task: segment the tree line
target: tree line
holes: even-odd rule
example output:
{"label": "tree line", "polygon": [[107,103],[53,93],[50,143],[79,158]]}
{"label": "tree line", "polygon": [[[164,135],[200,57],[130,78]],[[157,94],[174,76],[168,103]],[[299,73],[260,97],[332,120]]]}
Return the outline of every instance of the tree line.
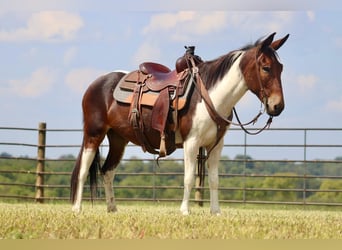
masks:
{"label": "tree line", "polygon": [[[304,195],[307,202],[341,203],[342,199],[342,157],[335,157],[337,163],[319,161],[315,162],[303,163],[280,161],[254,161],[252,157],[243,155],[238,155],[231,159],[225,156],[221,158],[219,170],[220,175],[220,187],[224,189],[220,191],[220,199],[227,200],[280,201],[294,202],[302,201]],[[138,158],[133,157],[127,161],[122,161],[117,169],[117,174],[114,181],[116,198],[167,199],[181,199],[183,192],[183,161],[161,160],[158,165],[155,161],[143,161]],[[34,196],[35,186],[30,187],[17,185],[3,185],[3,183],[22,184],[34,184],[36,176],[31,173],[12,173],[0,171],[0,194],[7,195]],[[45,188],[45,197],[69,197],[69,191],[70,175],[66,174],[60,175],[53,175],[47,174],[45,178],[45,185],[58,187],[54,188]],[[36,162],[28,159],[11,159],[10,155],[2,153],[0,157],[0,170],[10,170],[35,171]],[[63,155],[56,161],[45,161],[45,172],[63,173],[72,171],[75,160],[74,155]],[[99,188],[99,196],[104,197],[103,189]],[[205,198],[210,197],[206,188]],[[311,177],[304,179],[303,175]],[[146,185],[150,188],[140,188]],[[85,195],[89,195],[87,189]],[[125,173],[132,173],[126,176]],[[327,178],[329,176],[335,178]]]}

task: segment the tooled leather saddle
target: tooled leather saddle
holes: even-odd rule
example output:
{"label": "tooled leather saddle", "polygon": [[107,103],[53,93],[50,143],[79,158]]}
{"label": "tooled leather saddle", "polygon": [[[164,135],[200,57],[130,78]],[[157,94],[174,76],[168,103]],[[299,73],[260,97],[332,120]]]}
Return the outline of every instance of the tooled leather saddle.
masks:
{"label": "tooled leather saddle", "polygon": [[[143,150],[163,157],[170,154],[176,149],[175,136],[175,131],[178,125],[178,112],[186,107],[193,88],[194,75],[192,69],[195,65],[202,61],[200,57],[194,55],[194,51],[195,47],[186,47],[186,53],[176,61],[176,69],[172,70],[161,64],[150,62],[145,62],[139,65],[139,69],[131,72],[124,76],[120,81],[114,91],[114,97],[118,102],[130,104],[129,120],[142,146]],[[153,129],[160,132],[160,144],[159,151],[150,144],[148,136],[144,131],[144,127],[141,112],[143,106],[147,106],[152,109],[151,122]]]}

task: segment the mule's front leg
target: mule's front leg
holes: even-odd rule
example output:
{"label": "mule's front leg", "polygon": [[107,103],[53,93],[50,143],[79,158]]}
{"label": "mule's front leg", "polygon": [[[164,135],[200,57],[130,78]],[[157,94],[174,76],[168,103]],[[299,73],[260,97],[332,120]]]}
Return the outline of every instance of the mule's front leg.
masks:
{"label": "mule's front leg", "polygon": [[220,158],[223,145],[223,138],[216,147],[211,152],[207,161],[208,167],[208,178],[210,193],[210,211],[211,213],[216,215],[220,215],[221,211],[220,211],[218,195],[219,182],[218,171],[219,160]]}
{"label": "mule's front leg", "polygon": [[196,160],[198,148],[195,147],[188,142],[184,144],[184,192],[183,199],[180,210],[184,216],[189,214],[189,203],[192,187],[194,186],[195,176]]}
{"label": "mule's front leg", "polygon": [[115,202],[115,199],[113,187],[113,181],[115,174],[115,170],[109,170],[111,171],[106,171],[103,175],[103,181],[105,192],[107,207],[107,212],[116,212],[117,210]]}

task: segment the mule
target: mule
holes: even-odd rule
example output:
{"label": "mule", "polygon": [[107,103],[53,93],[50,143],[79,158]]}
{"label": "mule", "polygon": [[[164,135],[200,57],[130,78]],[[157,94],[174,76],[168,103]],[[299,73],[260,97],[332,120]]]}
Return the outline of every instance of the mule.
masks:
{"label": "mule", "polygon": [[[208,178],[210,193],[210,213],[215,214],[220,214],[218,194],[219,181],[218,174],[218,166],[223,144],[224,134],[231,124],[226,123],[223,129],[224,133],[220,133],[217,122],[213,120],[212,112],[223,118],[231,117],[233,108],[245,93],[249,90],[264,104],[265,110],[271,117],[280,115],[284,108],[284,99],[281,78],[283,67],[276,52],[288,39],[289,35],[274,41],[275,33],[257,41],[253,44],[230,52],[210,61],[203,61],[197,65],[198,78],[202,85],[193,90],[187,107],[178,114],[178,125],[176,131],[176,137],[177,147],[184,149],[184,194],[180,209],[181,213],[185,215],[189,214],[189,198],[194,184],[197,161],[196,156],[201,146],[211,153],[207,157]],[[113,187],[113,181],[115,174],[115,170],[124,153],[125,146],[130,142],[141,146],[141,142],[128,119],[131,106],[114,99],[113,92],[121,78],[126,74],[122,72],[112,72],[97,79],[89,86],[83,97],[82,103],[84,123],[83,130],[83,142],[71,178],[71,192],[72,210],[80,213],[84,185],[89,173],[91,186],[95,183],[97,168],[102,174],[108,213],[117,211]],[[145,129],[151,144],[158,148],[160,141],[160,134],[151,128],[151,109],[147,107],[142,108]],[[102,167],[100,166],[98,149],[106,135],[109,143],[109,152]],[[212,105],[211,109],[207,107],[208,98]],[[207,100],[204,99],[203,91],[207,94]]]}

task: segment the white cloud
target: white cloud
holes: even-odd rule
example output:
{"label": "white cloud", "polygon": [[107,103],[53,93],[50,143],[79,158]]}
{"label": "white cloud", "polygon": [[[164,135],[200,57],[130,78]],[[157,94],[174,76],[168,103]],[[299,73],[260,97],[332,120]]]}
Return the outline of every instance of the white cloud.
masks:
{"label": "white cloud", "polygon": [[329,101],[326,106],[326,107],[328,110],[333,111],[342,112],[342,96],[340,96],[340,98],[335,100]]}
{"label": "white cloud", "polygon": [[222,29],[227,26],[227,19],[228,13],[221,11],[198,12],[192,11],[181,11],[173,13],[165,13],[153,15],[150,20],[150,22],[143,30],[143,34],[146,35],[153,33],[158,34],[165,34],[171,37],[172,40],[178,41],[182,41],[187,40],[191,37],[195,35],[196,36],[206,35],[211,33]]}
{"label": "white cloud", "polygon": [[75,92],[83,94],[84,92],[91,83],[100,76],[109,73],[103,70],[87,67],[83,68],[80,68],[71,70],[66,76],[65,78],[65,82],[68,87]]}
{"label": "white cloud", "polygon": [[159,60],[161,56],[161,51],[159,47],[154,42],[146,41],[139,47],[133,58],[133,65],[138,65],[142,62],[147,61],[159,61]]}
{"label": "white cloud", "polygon": [[180,11],[178,12],[157,14],[152,16],[148,25],[143,30],[143,35],[152,35],[154,34],[159,37],[161,36],[165,39],[166,36],[175,41],[185,41],[197,36],[209,36],[214,33],[221,32],[227,29],[233,29],[238,31],[249,32],[267,33],[272,32],[281,32],[292,23],[295,17],[295,13],[290,11],[274,11],[270,12],[248,11],[236,11],[232,12],[228,11]]}
{"label": "white cloud", "polygon": [[191,11],[179,11],[181,12],[173,13],[165,13],[153,15],[150,20],[150,23],[143,30],[143,34],[147,34],[152,32],[165,31],[172,29],[173,29],[178,26],[178,24],[193,20],[194,18],[195,12]]}
{"label": "white cloud", "polygon": [[78,49],[75,47],[72,47],[68,48],[64,54],[63,60],[65,65],[69,65],[75,58],[78,52]]}
{"label": "white cloud", "polygon": [[319,80],[318,77],[312,74],[307,74],[309,75],[300,75],[298,76],[296,81],[299,86],[299,90],[302,92],[304,92],[313,89],[318,81]]}
{"label": "white cloud", "polygon": [[270,12],[248,11],[241,12],[228,12],[228,27],[235,30],[239,31],[248,32],[255,34],[267,35],[269,33],[276,32],[281,33],[291,24],[295,17],[295,13],[290,11],[274,11]]}
{"label": "white cloud", "polygon": [[[25,1],[21,0],[0,0],[0,12],[13,11],[33,11],[50,9],[48,10],[60,10],[97,11],[114,13],[112,11],[164,11],[191,10],[210,11],[214,10],[237,11],[244,11],[248,10],[255,11],[294,10],[307,10],[309,6],[307,1],[290,0],[284,1],[256,0],[231,0],[227,1],[221,0],[186,0],[188,1],[180,0],[167,1],[153,0],[141,0],[119,1],[106,1],[106,4],[100,4],[96,1],[84,0],[60,0],[56,1],[36,0]],[[310,0],[310,8],[315,10],[327,5],[325,2],[316,0]],[[340,6],[337,4],[331,4],[330,0],[329,5],[330,7],[335,5]]]}
{"label": "white cloud", "polygon": [[306,14],[309,20],[309,21],[313,22],[314,21],[316,16],[315,17],[315,12],[313,11],[307,11]]}
{"label": "white cloud", "polygon": [[56,81],[56,72],[51,69],[46,67],[42,67],[34,71],[29,77],[24,79],[10,80],[7,90],[13,94],[25,97],[37,97],[42,95],[48,92]]}
{"label": "white cloud", "polygon": [[75,36],[77,32],[83,25],[83,21],[81,17],[77,14],[72,13],[63,11],[40,11],[32,14],[29,18],[25,27],[18,28],[14,30],[0,30],[0,41],[25,41],[29,40],[48,41],[63,41],[72,40]]}
{"label": "white cloud", "polygon": [[30,1],[14,0],[9,1],[5,0],[0,0],[0,16],[4,13],[19,13],[17,12],[24,13],[37,12],[46,10],[63,11],[76,11],[89,10],[93,10],[97,4],[93,3],[92,6],[87,3],[90,1],[84,0],[71,0],[73,1],[67,0],[50,1],[42,0],[28,0]]}
{"label": "white cloud", "polygon": [[[286,11],[276,11],[278,12],[273,12],[270,19],[266,21],[266,31],[271,32],[282,32],[282,30],[290,24],[291,24],[293,19],[294,19],[294,12]],[[258,22],[258,20],[255,21]]]}

